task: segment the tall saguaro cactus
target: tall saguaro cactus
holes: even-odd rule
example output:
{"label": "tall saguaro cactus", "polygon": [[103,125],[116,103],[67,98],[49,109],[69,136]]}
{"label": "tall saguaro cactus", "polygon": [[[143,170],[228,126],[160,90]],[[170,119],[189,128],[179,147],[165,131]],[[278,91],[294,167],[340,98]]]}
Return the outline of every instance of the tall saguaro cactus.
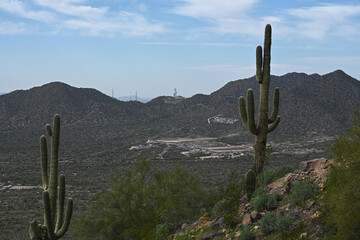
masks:
{"label": "tall saguaro cactus", "polygon": [[265,29],[264,54],[261,46],[258,46],[256,50],[256,79],[260,86],[260,95],[258,119],[257,125],[255,124],[254,109],[254,95],[252,89],[248,89],[246,99],[247,97],[247,103],[245,107],[245,100],[242,95],[239,99],[239,108],[242,121],[245,128],[255,135],[255,142],[254,146],[255,152],[255,165],[256,173],[258,174],[262,172],[266,155],[266,148],[267,134],[271,132],[276,128],[280,121],[280,117],[278,116],[279,104],[279,90],[277,87],[274,92],[273,107],[270,118],[268,115],[268,105],[270,81],[270,72],[271,50],[271,25],[267,24]]}
{"label": "tall saguaro cactus", "polygon": [[65,179],[65,175],[60,175],[58,184],[58,155],[60,131],[60,116],[56,114],[53,121],[53,129],[48,123],[46,126],[46,132],[51,138],[51,148],[50,171],[50,175],[48,175],[48,163],[47,140],[43,134],[40,138],[40,150],[41,162],[42,180],[43,190],[44,220],[44,224],[40,224],[36,221],[33,221],[30,226],[29,232],[31,240],[53,240],[61,238],[67,231],[71,220],[73,205],[73,200],[70,198],[67,203],[67,211],[64,219]]}

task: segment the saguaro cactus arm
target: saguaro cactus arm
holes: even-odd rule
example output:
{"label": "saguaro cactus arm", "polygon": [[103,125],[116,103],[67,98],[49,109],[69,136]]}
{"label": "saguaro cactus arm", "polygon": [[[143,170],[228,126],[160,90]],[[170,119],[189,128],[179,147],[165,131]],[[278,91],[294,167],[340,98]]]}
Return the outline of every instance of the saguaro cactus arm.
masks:
{"label": "saguaro cactus arm", "polygon": [[61,227],[63,223],[64,204],[65,196],[65,177],[64,175],[60,175],[60,178],[58,192],[58,196],[57,215],[57,219],[56,223],[55,232],[57,232]]}
{"label": "saguaro cactus arm", "polygon": [[268,129],[268,133],[272,132],[277,126],[278,125],[280,121],[280,117],[278,117],[280,116],[276,117],[275,121],[269,125]]}
{"label": "saguaro cactus arm", "polygon": [[67,205],[67,209],[65,217],[65,221],[63,223],[61,227],[55,234],[56,238],[61,238],[67,231],[70,224],[73,210],[73,200],[70,198],[68,201]]}
{"label": "saguaro cactus arm", "polygon": [[270,118],[269,119],[268,123],[270,124],[273,123],[278,116],[279,106],[279,101],[280,95],[278,87],[277,89],[276,87],[274,91],[273,108],[272,113]]}
{"label": "saguaro cactus arm", "polygon": [[47,145],[47,141],[45,136],[43,134],[40,138],[40,148],[41,164],[42,182],[44,191],[45,190],[47,190],[48,186],[48,160]]}
{"label": "saguaro cactus arm", "polygon": [[257,46],[256,51],[256,79],[259,84],[261,84],[263,80],[263,73],[262,56],[262,48],[261,46]]}
{"label": "saguaro cactus arm", "polygon": [[245,101],[243,97],[240,97],[239,100],[239,109],[241,117],[243,124],[247,130],[249,130],[252,134],[256,134],[256,126],[254,116],[254,111],[255,113],[254,106],[254,98],[253,91],[252,89],[248,89],[247,94],[247,105],[245,108]]}

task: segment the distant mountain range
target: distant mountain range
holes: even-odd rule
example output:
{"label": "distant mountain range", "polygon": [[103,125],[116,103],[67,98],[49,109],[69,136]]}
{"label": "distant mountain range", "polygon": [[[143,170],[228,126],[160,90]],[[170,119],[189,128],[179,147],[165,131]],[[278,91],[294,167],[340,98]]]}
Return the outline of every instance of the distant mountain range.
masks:
{"label": "distant mountain range", "polygon": [[[255,105],[259,96],[259,86],[254,77],[230,82],[218,90],[209,95],[197,94],[190,98],[158,97],[146,103],[135,101],[123,102],[105,95],[95,89],[83,88],[75,88],[60,82],[55,82],[27,90],[19,90],[0,96],[0,129],[7,129],[23,127],[37,127],[49,122],[55,113],[59,113],[66,124],[89,125],[101,127],[101,125],[111,123],[117,125],[128,126],[136,131],[152,128],[151,133],[162,137],[189,136],[225,136],[236,133],[245,139],[251,135],[242,127],[239,117],[237,102],[240,96],[245,96],[248,88],[253,88],[255,96]],[[281,76],[272,76],[271,83],[270,98],[275,87],[280,87],[280,110],[281,122],[275,131],[271,135],[279,137],[301,137],[321,135],[336,135],[343,131],[350,123],[354,111],[359,108],[360,98],[360,82],[340,70],[338,70],[325,75],[297,73],[291,73]]]}

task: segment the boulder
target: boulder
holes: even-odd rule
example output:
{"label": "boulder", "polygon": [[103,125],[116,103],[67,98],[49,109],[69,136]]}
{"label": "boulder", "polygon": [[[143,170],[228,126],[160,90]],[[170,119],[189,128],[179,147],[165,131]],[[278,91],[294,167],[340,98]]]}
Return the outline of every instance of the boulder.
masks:
{"label": "boulder", "polygon": [[246,204],[247,203],[241,203],[238,208],[238,213],[239,215],[243,213],[247,207]]}
{"label": "boulder", "polygon": [[216,238],[225,236],[225,233],[221,232],[214,233],[208,232],[204,234],[201,238],[201,240],[211,240]]}
{"label": "boulder", "polygon": [[261,214],[256,211],[252,211],[250,214],[250,217],[252,221],[252,223],[256,221],[261,218]]}
{"label": "boulder", "polygon": [[218,229],[222,229],[224,226],[223,219],[225,218],[221,217],[217,219],[211,226],[211,227],[213,230]]}
{"label": "boulder", "polygon": [[243,217],[242,224],[244,226],[246,226],[252,224],[251,214],[247,214]]}

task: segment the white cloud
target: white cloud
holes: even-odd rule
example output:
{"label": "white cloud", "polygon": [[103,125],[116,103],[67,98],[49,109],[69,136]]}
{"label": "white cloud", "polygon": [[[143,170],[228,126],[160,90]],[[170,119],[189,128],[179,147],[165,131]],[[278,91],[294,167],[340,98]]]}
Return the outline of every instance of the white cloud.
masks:
{"label": "white cloud", "polygon": [[263,32],[258,30],[263,28],[267,23],[274,24],[281,23],[282,21],[281,17],[269,16],[253,17],[252,14],[256,8],[256,4],[261,0],[245,0],[241,1],[227,0],[179,0],[180,4],[170,11],[173,13],[202,20],[211,24],[210,30],[218,34],[232,34],[258,37],[263,35]]}
{"label": "white cloud", "polygon": [[96,19],[104,17],[108,12],[108,8],[106,7],[97,8],[85,5],[74,5],[77,3],[81,3],[85,1],[71,0],[34,0],[38,5],[49,8],[59,13],[86,19]]}
{"label": "white cloud", "polygon": [[[126,11],[113,11],[108,7],[93,7],[87,4],[87,0],[33,0],[33,5],[25,5],[24,1],[16,0],[0,0],[0,9],[20,18],[31,19],[47,25],[53,28],[55,32],[60,32],[68,30],[80,32],[85,35],[100,35],[113,36],[118,34],[130,36],[146,36],[164,32],[165,28],[163,24],[150,21],[140,14]],[[145,4],[142,8],[145,12]],[[42,10],[31,10],[36,8]]]}
{"label": "white cloud", "polygon": [[360,16],[360,5],[325,5],[294,9],[277,9],[276,16],[268,15],[255,16],[256,4],[259,0],[247,0],[243,1],[225,0],[178,0],[178,5],[171,10],[172,13],[198,19],[206,22],[211,25],[210,29],[217,34],[232,34],[246,36],[262,36],[263,32],[258,30],[263,28],[268,23],[272,24],[276,32],[276,36],[284,38],[293,38],[302,37],[320,40],[330,35],[345,37],[350,37],[359,35],[360,24],[357,23],[351,18]]}
{"label": "white cloud", "polygon": [[123,11],[112,17],[103,18],[99,21],[94,21],[86,19],[73,19],[67,20],[63,23],[66,28],[70,29],[77,30],[84,34],[97,35],[105,34],[106,35],[114,35],[118,33],[129,36],[144,36],[151,35],[157,33],[161,33],[165,31],[164,27],[160,24],[153,24],[148,22],[142,15]]}
{"label": "white cloud", "polygon": [[229,0],[179,0],[180,4],[171,10],[172,13],[174,13],[195,18],[204,18],[216,20],[225,18],[234,17],[240,14],[244,13],[248,10],[252,8],[252,6],[259,0],[243,0],[239,1]]}
{"label": "white cloud", "polygon": [[15,0],[1,0],[0,3],[0,10],[2,10],[20,17],[23,18],[28,19],[45,22],[55,21],[56,18],[55,15],[47,11],[39,11],[29,10],[25,4],[21,1]]}
{"label": "white cloud", "polygon": [[359,35],[359,30],[360,25],[351,19],[354,17],[360,17],[360,5],[326,5],[322,6],[316,6],[312,7],[295,9],[291,9],[285,10],[286,14],[296,19],[293,24],[296,28],[296,33],[300,35],[305,37],[319,40],[324,38],[329,35],[333,35],[345,37],[350,37],[354,36]]}
{"label": "white cloud", "polygon": [[27,32],[27,30],[25,26],[25,24],[21,23],[14,23],[9,21],[5,21],[1,22],[0,20],[0,35],[7,35],[22,34]]}
{"label": "white cloud", "polygon": [[[257,30],[263,28],[267,22],[264,23],[265,18],[259,21],[250,17],[250,13],[251,11],[259,0],[245,0],[241,1],[227,0],[179,0],[180,4],[171,10],[170,12],[176,14],[199,19],[208,22],[213,26],[209,28],[214,32],[220,34],[241,34],[253,36],[260,36],[262,33]],[[276,18],[271,18],[271,22],[280,20]]]}

